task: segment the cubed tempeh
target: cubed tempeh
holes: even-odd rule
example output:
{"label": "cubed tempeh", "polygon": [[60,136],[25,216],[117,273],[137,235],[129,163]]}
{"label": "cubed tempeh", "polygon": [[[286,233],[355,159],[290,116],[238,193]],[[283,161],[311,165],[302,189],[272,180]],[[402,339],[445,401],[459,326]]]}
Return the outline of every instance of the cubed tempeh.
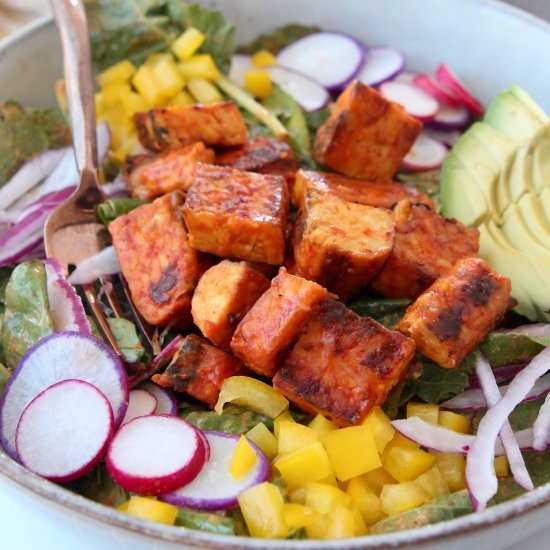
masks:
{"label": "cubed tempeh", "polygon": [[203,164],[197,164],[195,171],[195,182],[188,192],[182,211],[189,232],[191,245],[197,249],[223,257],[228,257],[277,265],[283,264],[285,250],[285,242],[288,220],[288,194],[286,181],[280,176],[268,175],[242,171],[233,168]]}
{"label": "cubed tempeh", "polygon": [[185,337],[183,344],[166,369],[162,374],[153,375],[152,380],[161,386],[172,388],[177,391],[183,392],[207,404],[213,408],[217,401],[223,381],[228,377],[240,374],[245,374],[246,370],[234,356],[215,347],[205,339],[195,334],[191,334]]}
{"label": "cubed tempeh", "polygon": [[338,98],[330,116],[317,132],[312,155],[320,163],[347,176],[370,180],[386,181],[394,176],[402,160],[412,146],[422,127],[422,123],[411,116],[399,105],[383,97],[380,93],[359,81],[352,81]]}
{"label": "cubed tempeh", "polygon": [[279,367],[285,353],[297,339],[313,307],[328,296],[327,290],[315,283],[302,278],[288,274],[282,267],[277,276],[272,280],[270,288],[261,295],[237,327],[231,342],[231,348],[234,354],[241,359],[247,367],[259,374],[273,376]]}
{"label": "cubed tempeh", "polygon": [[264,275],[253,269],[245,262],[237,262],[224,260],[205,272],[197,284],[192,300],[192,313],[194,321],[201,331],[203,335],[220,348],[229,350],[232,336],[238,324],[260,296],[265,291],[269,288],[270,282]]}
{"label": "cubed tempeh", "polygon": [[392,210],[348,202],[330,194],[322,194],[310,188],[296,217],[292,239],[293,249],[293,272],[305,278],[317,282],[338,296],[342,301],[346,301],[363,290],[380,269],[390,254],[393,246],[394,238],[394,216]]}
{"label": "cubed tempeh", "polygon": [[173,149],[153,155],[145,155],[127,156],[123,166],[123,175],[132,196],[147,200],[152,199],[175,190],[186,191],[193,184],[195,166],[197,162],[208,163],[214,162],[215,154],[213,150],[205,147],[201,141],[193,144]]}
{"label": "cubed tempeh", "polygon": [[406,198],[395,207],[395,243],[388,260],[372,282],[373,289],[388,298],[414,298],[431,285],[436,278],[447,273],[458,259],[476,256],[479,248],[479,233],[477,229],[466,227],[457,220],[447,219],[422,205],[412,205]]}
{"label": "cubed tempeh", "polygon": [[246,142],[246,126],[237,105],[232,101],[225,101],[206,104],[181,105],[155,108],[148,111],[136,113],[134,119],[141,144],[147,149],[154,151],[160,151],[200,141],[204,142],[207,146],[228,146],[241,145]]}
{"label": "cubed tempeh", "polygon": [[312,310],[306,328],[273,379],[273,385],[292,402],[304,410],[313,414],[320,413],[342,426],[360,424],[373,408],[383,403],[392,387],[404,377],[413,358],[415,348],[414,341],[395,331],[390,331],[371,318],[359,316],[338,301],[326,300]]}
{"label": "cubed tempeh", "polygon": [[456,368],[468,354],[476,348],[502,319],[510,304],[511,281],[494,271],[487,262],[479,258],[466,258],[458,261],[446,275],[437,279],[407,310],[397,329],[415,340],[418,351],[445,368]]}
{"label": "cubed tempeh", "polygon": [[122,272],[128,283],[133,303],[145,319],[153,325],[187,326],[191,321],[191,297],[201,272],[196,250],[191,247],[181,216],[182,193],[175,192],[163,196],[148,204],[143,205],[117,218],[108,226],[120,263]]}

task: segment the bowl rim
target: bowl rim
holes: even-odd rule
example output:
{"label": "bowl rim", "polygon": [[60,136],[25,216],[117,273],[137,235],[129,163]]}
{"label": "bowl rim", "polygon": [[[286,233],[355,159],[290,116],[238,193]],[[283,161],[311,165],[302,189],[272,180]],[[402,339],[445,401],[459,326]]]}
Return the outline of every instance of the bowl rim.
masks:
{"label": "bowl rim", "polygon": [[[133,517],[116,509],[89,499],[62,486],[49,481],[29,471],[11,457],[0,447],[0,475],[44,499],[75,512],[84,519],[89,518],[138,534],[169,542],[190,544],[205,548],[227,549],[304,550],[321,549],[334,550],[338,548],[374,550],[385,548],[402,548],[421,543],[441,543],[462,533],[470,533],[483,530],[502,522],[520,517],[550,502],[550,482],[505,502],[492,506],[481,512],[472,513],[453,519],[400,532],[361,536],[342,540],[271,540],[220,534],[174,526],[169,526]],[[499,0],[468,0],[520,18],[550,34],[550,23],[518,7]],[[34,33],[53,24],[52,15],[44,15],[0,40],[0,55]]]}

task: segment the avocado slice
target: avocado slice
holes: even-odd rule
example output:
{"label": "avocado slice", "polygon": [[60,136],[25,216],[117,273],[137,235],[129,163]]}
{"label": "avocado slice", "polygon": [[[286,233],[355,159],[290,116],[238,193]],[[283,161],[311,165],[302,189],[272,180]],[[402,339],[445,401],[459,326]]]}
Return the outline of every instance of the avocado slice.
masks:
{"label": "avocado slice", "polygon": [[532,170],[532,186],[538,193],[542,192],[544,188],[550,188],[550,123],[547,130],[540,141],[535,148],[533,155]]}
{"label": "avocado slice", "polygon": [[533,149],[530,144],[524,144],[517,151],[508,176],[507,181],[508,192],[510,197],[511,202],[518,202],[523,195],[532,191],[531,179],[533,170]]}
{"label": "avocado slice", "polygon": [[[550,249],[538,240],[536,236],[531,231],[523,214],[523,212],[517,204],[511,203],[504,213],[500,227],[503,237],[518,251],[536,255],[546,255],[550,258]],[[548,246],[550,246],[550,240],[547,240]]]}
{"label": "avocado slice", "polygon": [[550,224],[550,188],[546,187],[548,188],[543,189],[539,196],[541,205],[546,217],[548,223]]}
{"label": "avocado slice", "polygon": [[524,90],[516,84],[509,85],[508,91],[517,99],[522,103],[524,107],[528,109],[542,124],[546,126],[550,124],[550,118],[547,114],[533,98]]}
{"label": "avocado slice", "polygon": [[[530,231],[535,237],[540,242],[548,248],[550,248],[550,220],[546,217],[540,197],[533,193],[526,193],[517,204]],[[547,212],[550,216],[550,211]]]}

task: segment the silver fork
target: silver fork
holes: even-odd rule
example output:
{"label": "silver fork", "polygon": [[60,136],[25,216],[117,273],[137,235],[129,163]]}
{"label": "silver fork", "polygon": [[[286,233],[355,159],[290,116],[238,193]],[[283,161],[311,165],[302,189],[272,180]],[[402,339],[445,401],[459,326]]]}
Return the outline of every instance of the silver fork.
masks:
{"label": "silver fork", "polygon": [[[54,257],[59,260],[67,275],[69,267],[97,253],[108,244],[109,238],[106,228],[96,221],[95,207],[105,199],[98,180],[98,165],[92,64],[85,11],[80,0],[51,0],[51,6],[61,39],[64,63],[64,73],[70,122],[77,165],[81,176],[79,186],[73,195],[51,213],[45,225],[44,240],[47,257]],[[120,355],[120,350],[110,329],[93,285],[83,285],[83,292],[102,333],[116,352]],[[110,280],[101,279],[102,290],[116,316],[122,316],[120,305]],[[140,316],[133,315],[149,352],[153,350],[149,328]],[[136,313],[125,285],[121,285],[132,308],[132,313]]]}

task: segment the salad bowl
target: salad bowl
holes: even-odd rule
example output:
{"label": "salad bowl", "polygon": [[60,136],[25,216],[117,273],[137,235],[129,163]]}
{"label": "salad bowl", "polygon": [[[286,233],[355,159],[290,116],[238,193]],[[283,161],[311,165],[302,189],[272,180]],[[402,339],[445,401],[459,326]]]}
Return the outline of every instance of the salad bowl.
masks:
{"label": "salad bowl", "polygon": [[[549,78],[540,62],[550,47],[550,25],[525,12],[495,0],[339,0],[282,0],[266,3],[249,0],[204,0],[201,4],[212,9],[219,9],[236,27],[235,43],[244,43],[284,23],[297,22],[353,35],[370,44],[388,44],[406,53],[408,70],[430,72],[441,62],[449,63],[486,106],[497,93],[513,83],[519,83],[546,111],[550,112]],[[30,508],[37,519],[34,523],[35,535],[46,540],[56,540],[56,547],[157,549],[180,548],[258,548],[313,549],[363,548],[368,549],[395,548],[450,549],[469,545],[489,549],[512,547],[545,528],[550,507],[550,483],[526,494],[478,513],[409,531],[334,541],[296,540],[272,541],[226,536],[162,525],[138,519],[91,501],[31,473],[15,462],[0,447],[0,499]],[[52,19],[47,16],[0,44],[0,100],[16,99],[24,106],[44,107],[56,104],[54,82],[62,76],[61,49]],[[23,533],[20,541],[8,538],[9,547],[24,548]]]}

